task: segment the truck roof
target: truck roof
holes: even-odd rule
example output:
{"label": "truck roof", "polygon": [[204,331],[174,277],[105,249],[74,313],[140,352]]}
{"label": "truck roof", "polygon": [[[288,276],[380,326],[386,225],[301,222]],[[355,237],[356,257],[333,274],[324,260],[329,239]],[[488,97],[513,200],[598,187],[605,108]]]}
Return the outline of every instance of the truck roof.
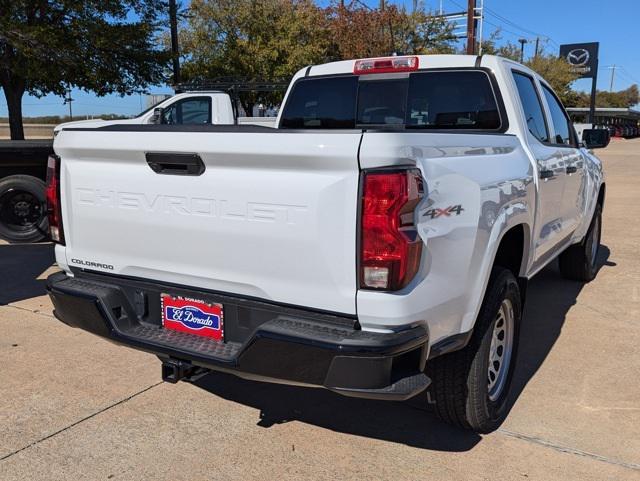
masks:
{"label": "truck roof", "polygon": [[[458,68],[486,67],[494,69],[500,64],[508,63],[513,65],[517,65],[519,69],[526,71],[531,74],[535,73],[525,66],[506,58],[492,55],[471,55],[444,54],[440,55],[403,55],[397,57],[418,57],[418,69]],[[307,67],[301,70],[294,76],[294,80],[302,76],[320,76],[353,73],[355,64],[359,60],[365,59],[354,59],[328,63]]]}

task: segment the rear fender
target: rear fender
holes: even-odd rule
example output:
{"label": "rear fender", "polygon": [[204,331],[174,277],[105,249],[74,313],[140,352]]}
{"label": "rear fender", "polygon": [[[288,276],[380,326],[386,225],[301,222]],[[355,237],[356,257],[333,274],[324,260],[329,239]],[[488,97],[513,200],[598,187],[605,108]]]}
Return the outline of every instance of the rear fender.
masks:
{"label": "rear fender", "polygon": [[533,180],[533,168],[517,137],[493,135],[365,133],[360,152],[360,163],[363,168],[384,165],[416,165],[422,170],[427,193],[415,213],[418,231],[425,244],[421,268],[414,280],[403,290],[389,293],[358,290],[358,318],[364,330],[401,330],[416,324],[427,323],[432,343],[472,329],[500,241],[509,228],[519,224],[533,225],[530,215],[535,205],[535,184]]}
{"label": "rear fender", "polygon": [[495,263],[497,253],[504,236],[513,228],[522,225],[524,232],[522,260],[520,264],[520,270],[515,277],[521,277],[526,270],[532,250],[531,239],[531,217],[526,202],[515,202],[502,206],[492,226],[487,244],[487,255],[481,257],[478,280],[474,285],[469,297],[469,302],[460,327],[461,332],[470,331],[473,327],[482,303],[492,269]]}

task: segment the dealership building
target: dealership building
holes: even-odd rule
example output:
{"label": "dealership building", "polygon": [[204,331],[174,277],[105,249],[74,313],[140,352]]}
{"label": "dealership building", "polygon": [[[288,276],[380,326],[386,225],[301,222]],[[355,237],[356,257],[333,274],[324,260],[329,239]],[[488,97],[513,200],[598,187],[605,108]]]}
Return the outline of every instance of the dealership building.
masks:
{"label": "dealership building", "polygon": [[[632,126],[636,127],[640,126],[640,111],[629,108],[605,108],[601,107],[595,109],[595,124],[602,126]],[[566,108],[569,114],[574,123],[581,124],[586,124],[589,117],[589,108]]]}

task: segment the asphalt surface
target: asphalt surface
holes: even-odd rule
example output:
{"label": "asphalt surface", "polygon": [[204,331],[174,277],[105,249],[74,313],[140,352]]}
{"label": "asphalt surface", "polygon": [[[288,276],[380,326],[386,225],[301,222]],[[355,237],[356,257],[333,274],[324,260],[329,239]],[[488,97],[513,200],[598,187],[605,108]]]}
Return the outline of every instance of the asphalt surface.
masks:
{"label": "asphalt surface", "polygon": [[0,480],[125,480],[373,479],[405,480],[640,480],[640,221],[640,141],[615,141],[599,155],[604,159],[608,185],[599,275],[588,285],[563,280],[552,265],[531,282],[524,320],[513,409],[499,431],[483,437],[444,425],[425,410],[426,396],[403,403],[387,403],[344,398],[326,391],[249,382],[228,375],[211,374],[194,384],[161,384],[157,358],[117,346],[54,320],[42,280],[55,269],[51,245],[0,245]]}

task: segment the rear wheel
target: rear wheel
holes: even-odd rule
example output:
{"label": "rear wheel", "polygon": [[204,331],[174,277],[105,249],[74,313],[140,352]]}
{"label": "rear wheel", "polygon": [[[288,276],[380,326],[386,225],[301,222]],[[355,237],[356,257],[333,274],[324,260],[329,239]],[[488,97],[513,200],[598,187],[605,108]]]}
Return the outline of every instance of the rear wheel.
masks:
{"label": "rear wheel", "polygon": [[494,267],[480,312],[469,344],[463,349],[434,359],[427,363],[427,373],[432,380],[429,391],[436,415],[446,422],[482,433],[492,432],[505,420],[508,410],[508,400],[517,351],[521,316],[521,302],[518,284],[514,276],[509,270],[499,267]]}
{"label": "rear wheel", "polygon": [[35,177],[24,175],[14,175],[0,180],[0,237],[11,242],[35,242],[45,239],[48,229],[48,223],[46,211],[45,185],[43,181]]}
{"label": "rear wheel", "polygon": [[559,258],[559,265],[561,273],[565,278],[583,282],[589,282],[595,278],[597,271],[597,259],[601,240],[602,220],[602,213],[601,206],[597,205],[590,225],[586,235],[582,242],[571,246],[562,253]]}

